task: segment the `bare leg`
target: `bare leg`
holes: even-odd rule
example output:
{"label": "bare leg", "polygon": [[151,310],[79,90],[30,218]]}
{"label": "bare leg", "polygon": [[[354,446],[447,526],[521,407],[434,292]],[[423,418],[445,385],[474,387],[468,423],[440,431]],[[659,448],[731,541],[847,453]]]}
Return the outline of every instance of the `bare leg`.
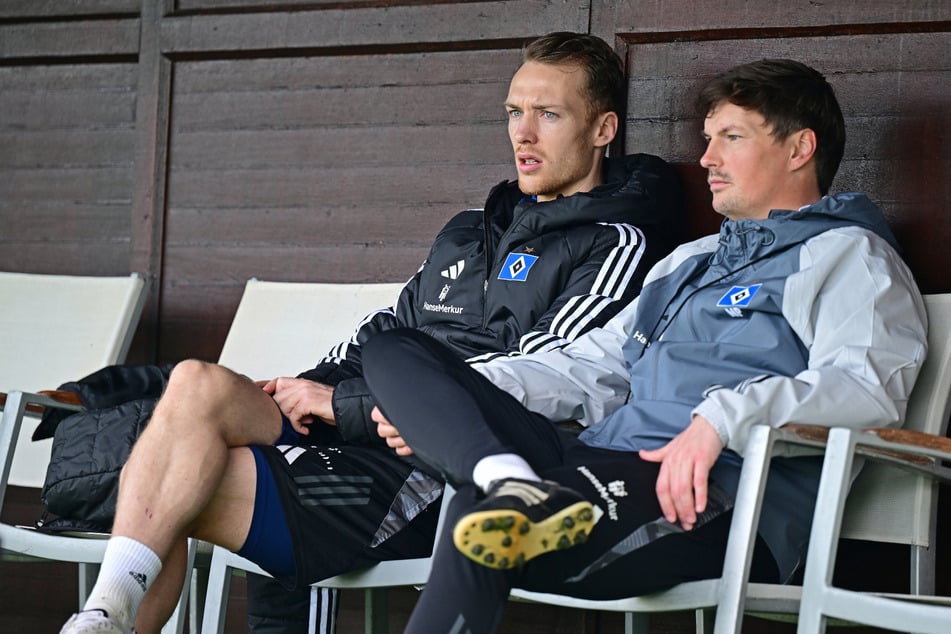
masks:
{"label": "bare leg", "polygon": [[[164,561],[175,543],[206,508],[219,487],[228,465],[230,448],[272,443],[279,437],[281,426],[281,413],[272,399],[252,382],[220,366],[194,361],[185,361],[177,365],[148,426],[136,444],[122,473],[113,535],[130,537],[147,546]],[[230,535],[227,546],[242,545],[248,526],[242,523],[244,535]],[[252,461],[250,475],[250,492],[244,494],[253,500],[254,473]],[[227,522],[238,534],[243,530]]]}
{"label": "bare leg", "polygon": [[[184,540],[193,530],[198,536],[233,549],[240,548],[247,536],[253,511],[256,479],[254,460],[248,445],[272,443],[281,435],[281,411],[270,397],[251,381],[220,366],[197,361],[184,361],[177,365],[145,431],[138,440],[121,474],[115,522],[99,576],[82,613],[71,618],[62,631],[73,633],[95,631],[108,619],[110,631],[129,631],[147,595],[152,594],[142,616],[142,631],[151,631],[168,618],[182,586]],[[170,568],[163,577],[162,570],[166,564]]]}
{"label": "bare leg", "polygon": [[225,473],[215,493],[203,511],[175,544],[172,551],[164,560],[162,571],[147,593],[136,618],[136,631],[141,634],[157,633],[170,617],[175,607],[182,588],[187,552],[186,534],[237,551],[244,543],[249,530],[253,512],[256,480],[254,458],[246,447],[229,450]]}
{"label": "bare leg", "polygon": [[174,546],[172,551],[163,563],[162,571],[150,588],[138,612],[135,625],[137,634],[157,634],[168,620],[175,609],[183,584],[187,554],[187,541],[183,539]]}

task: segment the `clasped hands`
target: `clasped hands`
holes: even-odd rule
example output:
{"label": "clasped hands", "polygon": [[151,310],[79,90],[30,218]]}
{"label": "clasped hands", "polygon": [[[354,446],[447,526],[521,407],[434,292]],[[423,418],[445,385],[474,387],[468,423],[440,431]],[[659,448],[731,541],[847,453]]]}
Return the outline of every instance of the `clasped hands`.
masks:
{"label": "clasped hands", "polygon": [[309,426],[318,420],[331,425],[336,425],[332,404],[333,387],[302,378],[279,377],[268,381],[260,381],[256,384],[265,392],[271,396],[297,432],[305,436],[310,433]]}

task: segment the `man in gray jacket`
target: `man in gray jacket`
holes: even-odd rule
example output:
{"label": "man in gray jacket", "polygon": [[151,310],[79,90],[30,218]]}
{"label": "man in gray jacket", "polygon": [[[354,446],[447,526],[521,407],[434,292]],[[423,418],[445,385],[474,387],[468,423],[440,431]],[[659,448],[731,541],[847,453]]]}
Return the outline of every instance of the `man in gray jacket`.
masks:
{"label": "man in gray jacket", "polygon": [[[378,405],[379,433],[399,452],[428,462],[458,489],[448,511],[448,529],[438,542],[432,574],[406,632],[461,631],[490,632],[497,628],[511,586],[602,600],[655,592],[685,581],[720,576],[743,452],[751,425],[797,422],[861,427],[899,424],[926,350],[926,318],[921,297],[880,211],[861,193],[827,194],[845,147],[844,121],[832,88],[817,71],[792,60],[764,60],[732,69],[712,81],[698,97],[708,146],[700,162],[707,169],[714,209],[726,217],[719,233],[680,247],[650,270],[640,297],[610,322],[560,350],[489,364],[475,371],[461,364],[425,335],[407,330],[390,331],[371,340],[364,349],[365,376]],[[818,456],[776,458],[771,465],[751,573],[752,581],[786,581],[804,557],[821,465]],[[551,425],[558,420],[578,420],[589,426],[578,438]]]}

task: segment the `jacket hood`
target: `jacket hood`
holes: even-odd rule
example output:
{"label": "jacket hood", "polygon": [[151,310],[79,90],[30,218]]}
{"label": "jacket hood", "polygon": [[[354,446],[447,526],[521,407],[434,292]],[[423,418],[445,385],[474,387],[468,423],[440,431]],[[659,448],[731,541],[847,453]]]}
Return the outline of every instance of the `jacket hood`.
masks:
{"label": "jacket hood", "polygon": [[840,223],[862,227],[876,234],[885,240],[894,248],[900,251],[899,245],[880,208],[863,194],[855,192],[848,192],[826,196],[813,204],[791,215],[792,219],[799,221]]}
{"label": "jacket hood", "polygon": [[745,219],[736,221],[727,219],[721,224],[720,239],[721,247],[731,251],[738,247],[749,256],[751,250],[761,254],[773,252],[802,242],[831,229],[854,226],[858,226],[874,233],[884,239],[898,251],[899,246],[880,209],[863,194],[851,192],[825,196],[815,203],[797,210],[772,210],[767,220]]}
{"label": "jacket hood", "polygon": [[485,208],[493,217],[493,222],[511,223],[511,214],[526,213],[523,221],[533,230],[575,226],[592,222],[622,222],[655,229],[673,244],[683,241],[685,225],[685,212],[681,185],[678,175],[672,166],[658,157],[646,154],[634,154],[615,159],[606,158],[603,167],[604,183],[587,192],[582,192],[537,204],[519,190],[517,181],[504,181],[490,191]]}

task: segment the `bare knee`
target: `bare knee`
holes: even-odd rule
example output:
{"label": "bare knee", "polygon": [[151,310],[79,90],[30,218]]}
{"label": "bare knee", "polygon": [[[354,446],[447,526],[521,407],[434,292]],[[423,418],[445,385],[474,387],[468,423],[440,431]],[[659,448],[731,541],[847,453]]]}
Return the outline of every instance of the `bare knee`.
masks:
{"label": "bare knee", "polygon": [[219,365],[194,359],[187,359],[176,364],[169,377],[169,381],[166,390],[166,395],[170,392],[185,393],[192,392],[214,397],[218,390],[225,389],[234,382],[235,375],[229,370]]}
{"label": "bare knee", "polygon": [[154,423],[175,428],[180,435],[194,438],[196,434],[215,434],[229,447],[270,443],[279,436],[281,425],[280,412],[273,400],[249,379],[217,364],[192,359],[179,362],[172,371],[165,392],[158,404],[150,426]]}
{"label": "bare knee", "polygon": [[206,408],[210,410],[219,410],[222,403],[226,403],[233,399],[235,390],[250,387],[250,381],[219,365],[193,359],[178,362],[172,371],[162,399],[168,401],[174,400],[187,405],[194,412]]}

